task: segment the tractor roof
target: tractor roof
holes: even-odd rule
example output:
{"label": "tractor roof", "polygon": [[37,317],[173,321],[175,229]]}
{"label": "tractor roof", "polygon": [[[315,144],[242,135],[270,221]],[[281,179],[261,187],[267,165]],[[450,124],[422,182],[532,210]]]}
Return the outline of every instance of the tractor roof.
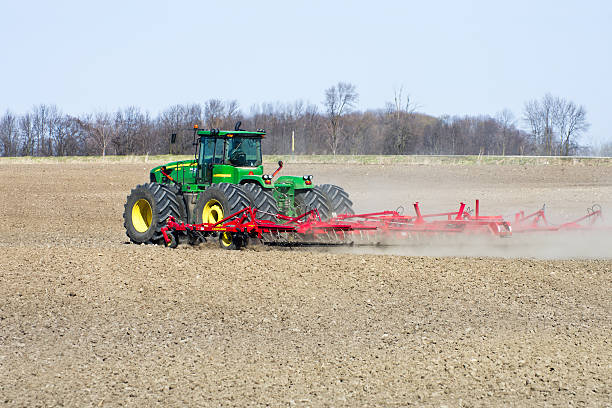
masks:
{"label": "tractor roof", "polygon": [[242,130],[236,131],[223,130],[213,129],[208,130],[198,130],[196,135],[203,136],[218,137],[222,138],[241,137],[245,137],[260,138],[266,135],[265,131],[246,131]]}

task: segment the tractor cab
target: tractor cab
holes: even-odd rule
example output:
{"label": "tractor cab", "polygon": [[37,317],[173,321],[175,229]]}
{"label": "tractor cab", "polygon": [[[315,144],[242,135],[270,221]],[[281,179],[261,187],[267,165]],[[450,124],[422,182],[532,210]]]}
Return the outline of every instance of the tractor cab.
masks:
{"label": "tractor cab", "polygon": [[246,135],[234,133],[222,136],[201,135],[198,150],[199,156],[202,160],[197,162],[205,166],[211,164],[227,164],[239,167],[257,167],[262,165],[261,135],[250,133]]}
{"label": "tractor cab", "polygon": [[219,131],[218,129],[200,130],[196,128],[194,136],[197,147],[195,160],[197,164],[197,172],[198,184],[209,184],[222,182],[237,183],[249,176],[261,176],[263,172],[261,141],[266,133],[262,131],[251,132],[242,130],[228,131]]}

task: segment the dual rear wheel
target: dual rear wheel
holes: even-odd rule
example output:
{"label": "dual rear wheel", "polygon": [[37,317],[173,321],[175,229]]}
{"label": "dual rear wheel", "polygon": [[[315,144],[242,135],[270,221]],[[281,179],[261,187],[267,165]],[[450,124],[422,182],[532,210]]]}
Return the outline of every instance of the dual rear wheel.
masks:
{"label": "dual rear wheel", "polygon": [[186,221],[186,213],[185,206],[182,199],[177,195],[178,189],[174,186],[157,183],[148,183],[138,186],[132,190],[125,203],[123,216],[126,233],[131,242],[139,244],[159,244],[163,243],[163,236],[161,232],[161,228],[166,225],[167,219],[171,216],[178,220]]}

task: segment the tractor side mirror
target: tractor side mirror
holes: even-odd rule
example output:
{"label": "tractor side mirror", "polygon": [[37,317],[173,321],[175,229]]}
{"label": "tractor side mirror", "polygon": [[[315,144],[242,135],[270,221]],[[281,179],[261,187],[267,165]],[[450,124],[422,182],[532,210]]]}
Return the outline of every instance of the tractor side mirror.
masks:
{"label": "tractor side mirror", "polygon": [[171,144],[175,144],[177,135],[178,134],[175,133],[171,134]]}

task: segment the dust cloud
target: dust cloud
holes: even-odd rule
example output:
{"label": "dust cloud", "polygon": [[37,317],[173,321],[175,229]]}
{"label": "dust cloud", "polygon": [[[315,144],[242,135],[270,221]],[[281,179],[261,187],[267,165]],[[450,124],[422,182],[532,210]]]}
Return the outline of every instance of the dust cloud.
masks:
{"label": "dust cloud", "polygon": [[516,234],[510,237],[502,238],[491,236],[453,236],[425,237],[400,241],[384,241],[377,244],[361,244],[357,242],[349,246],[334,247],[328,251],[336,253],[400,255],[405,256],[458,257],[489,257],[512,258],[559,259],[612,259],[612,230],[608,231],[569,231]]}

